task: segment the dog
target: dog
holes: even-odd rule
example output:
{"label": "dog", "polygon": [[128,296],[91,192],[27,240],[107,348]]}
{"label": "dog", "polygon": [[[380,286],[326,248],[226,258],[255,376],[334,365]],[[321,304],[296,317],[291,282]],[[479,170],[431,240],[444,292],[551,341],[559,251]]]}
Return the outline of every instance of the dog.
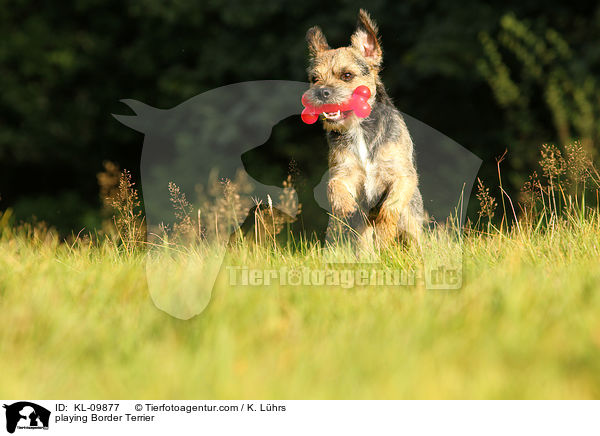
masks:
{"label": "dog", "polygon": [[365,243],[387,245],[398,238],[419,242],[422,233],[424,217],[423,203],[419,188],[412,140],[403,118],[387,94],[380,77],[382,62],[382,50],[376,24],[365,10],[361,9],[358,16],[358,23],[349,46],[335,49],[330,48],[322,31],[318,26],[310,28],[306,35],[310,55],[308,71],[310,87],[305,95],[309,103],[315,106],[327,104],[341,104],[347,101],[358,86],[367,86],[371,93],[368,102],[372,109],[366,118],[360,119],[351,111],[320,114],[329,147],[328,161],[330,177],[327,188],[329,202],[334,216],[346,219],[360,215],[359,225],[353,226]]}

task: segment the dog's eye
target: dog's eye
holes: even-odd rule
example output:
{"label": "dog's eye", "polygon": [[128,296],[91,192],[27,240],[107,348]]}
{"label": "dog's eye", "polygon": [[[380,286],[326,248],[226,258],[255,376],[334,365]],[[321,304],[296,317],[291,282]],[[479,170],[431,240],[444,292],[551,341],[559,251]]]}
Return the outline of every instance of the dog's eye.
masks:
{"label": "dog's eye", "polygon": [[314,84],[315,83],[318,81],[317,77],[313,76],[309,78],[310,82]]}
{"label": "dog's eye", "polygon": [[341,78],[345,81],[350,81],[354,76],[353,74],[349,72],[346,72],[342,74]]}

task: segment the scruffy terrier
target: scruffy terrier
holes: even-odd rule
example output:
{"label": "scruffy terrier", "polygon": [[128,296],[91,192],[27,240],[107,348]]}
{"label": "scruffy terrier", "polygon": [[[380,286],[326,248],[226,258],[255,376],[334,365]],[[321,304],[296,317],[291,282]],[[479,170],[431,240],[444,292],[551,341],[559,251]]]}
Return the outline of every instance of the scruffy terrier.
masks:
{"label": "scruffy terrier", "polygon": [[331,50],[319,26],[309,29],[306,36],[310,53],[310,65],[307,71],[311,85],[306,94],[307,101],[316,106],[327,104],[340,104],[348,100],[357,86],[366,85],[372,93],[368,101],[372,109],[370,115],[360,120],[352,111],[328,113],[321,114],[329,146],[329,167],[328,198],[334,215],[342,218],[361,217],[353,226],[361,236],[363,243],[372,244],[373,236],[379,244],[386,245],[400,237],[418,242],[422,231],[423,223],[423,205],[418,183],[412,140],[402,116],[394,106],[386,92],[379,76],[382,62],[382,52],[376,24],[372,21],[367,12],[360,9],[357,28],[351,39],[351,46]]}

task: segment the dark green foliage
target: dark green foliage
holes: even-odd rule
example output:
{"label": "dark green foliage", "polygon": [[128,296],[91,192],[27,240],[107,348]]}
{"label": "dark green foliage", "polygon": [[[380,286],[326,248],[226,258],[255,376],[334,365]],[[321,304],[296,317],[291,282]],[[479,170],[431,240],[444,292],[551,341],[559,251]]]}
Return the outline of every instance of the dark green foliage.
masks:
{"label": "dark green foliage", "polygon": [[[132,98],[160,108],[169,108],[209,89],[236,82],[268,79],[305,80],[306,51],[304,35],[307,28],[319,24],[334,47],[348,43],[359,7],[366,7],[380,26],[384,51],[383,79],[398,108],[445,133],[484,159],[481,178],[493,181],[495,170],[494,157],[510,149],[503,170],[514,193],[538,158],[533,152],[542,142],[559,142],[563,139],[555,127],[556,121],[545,100],[544,88],[525,81],[527,125],[515,127],[516,111],[498,102],[477,65],[486,57],[481,41],[482,33],[497,43],[512,74],[518,74],[522,65],[497,39],[501,32],[501,20],[508,12],[524,22],[533,33],[543,38],[551,28],[569,44],[573,56],[564,69],[574,81],[599,73],[600,8],[593,4],[533,0],[487,3],[475,1],[329,2],[158,1],[144,0],[132,2],[84,0],[65,2],[35,2],[2,0],[0,4],[0,80],[0,209],[13,207],[18,218],[27,220],[33,214],[67,231],[90,224],[90,210],[100,208],[96,176],[105,160],[114,161],[137,177],[142,136],[118,123],[109,114],[128,112],[119,99]],[[303,148],[295,143],[293,152],[295,160],[302,162]],[[267,178],[279,178],[284,159],[279,156],[280,163]],[[63,220],[57,210],[68,211],[69,220]],[[306,146],[304,159],[313,157]]]}

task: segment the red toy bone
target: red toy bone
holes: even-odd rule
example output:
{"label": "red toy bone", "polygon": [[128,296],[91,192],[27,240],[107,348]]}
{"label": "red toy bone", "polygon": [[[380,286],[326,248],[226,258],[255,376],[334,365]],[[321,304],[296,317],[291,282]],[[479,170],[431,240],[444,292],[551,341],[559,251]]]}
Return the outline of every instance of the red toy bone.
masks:
{"label": "red toy bone", "polygon": [[361,85],[355,89],[349,101],[341,104],[326,104],[318,106],[311,105],[306,96],[306,92],[302,97],[302,103],[305,108],[302,112],[301,117],[303,122],[307,124],[312,124],[316,122],[321,113],[333,113],[339,111],[341,113],[349,111],[353,111],[357,117],[362,118],[368,117],[371,111],[371,107],[367,101],[372,94],[367,86]]}

